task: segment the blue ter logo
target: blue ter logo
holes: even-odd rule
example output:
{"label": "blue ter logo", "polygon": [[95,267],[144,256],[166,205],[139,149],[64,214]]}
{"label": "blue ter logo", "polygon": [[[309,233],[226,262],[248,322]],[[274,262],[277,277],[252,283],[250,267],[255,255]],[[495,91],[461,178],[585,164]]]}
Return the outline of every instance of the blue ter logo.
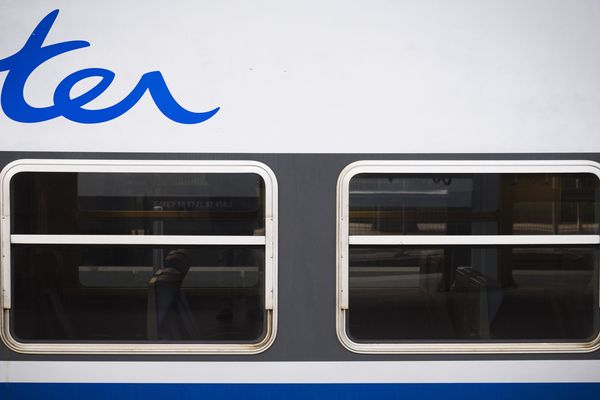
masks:
{"label": "blue ter logo", "polygon": [[[75,122],[89,124],[105,122],[120,116],[133,107],[148,90],[157,106],[164,115],[173,121],[184,124],[196,124],[207,120],[218,112],[219,108],[199,113],[189,111],[180,106],[171,94],[163,77],[159,70],[144,74],[128,96],[116,104],[105,109],[93,110],[82,108],[103,93],[114,80],[115,73],[109,70],[100,68],[89,68],[74,72],[61,81],[54,93],[54,105],[40,108],[29,106],[24,97],[24,86],[31,73],[40,65],[46,61],[63,53],[90,46],[89,42],[77,40],[42,46],[60,10],[53,10],[39,23],[21,50],[7,58],[0,60],[0,71],[8,71],[2,90],[0,103],[6,115],[15,121],[27,123],[41,122],[61,116]],[[70,94],[71,90],[78,82],[91,77],[102,78],[94,87],[85,93],[73,98]]]}

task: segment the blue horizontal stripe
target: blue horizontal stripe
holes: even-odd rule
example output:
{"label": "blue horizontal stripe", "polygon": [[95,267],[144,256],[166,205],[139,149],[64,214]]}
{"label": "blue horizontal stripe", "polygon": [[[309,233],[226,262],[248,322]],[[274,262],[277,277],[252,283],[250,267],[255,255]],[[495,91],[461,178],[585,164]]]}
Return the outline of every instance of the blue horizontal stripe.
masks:
{"label": "blue horizontal stripe", "polygon": [[450,400],[470,400],[539,399],[550,400],[559,399],[596,400],[600,399],[600,383],[567,383],[471,384],[95,384],[73,383],[64,384],[56,383],[1,383],[0,388],[0,400],[27,400],[31,399],[54,400],[98,400],[141,399],[145,400],[206,399],[214,400],[227,399],[283,399],[287,400],[306,399],[372,399],[383,400],[387,399]]}

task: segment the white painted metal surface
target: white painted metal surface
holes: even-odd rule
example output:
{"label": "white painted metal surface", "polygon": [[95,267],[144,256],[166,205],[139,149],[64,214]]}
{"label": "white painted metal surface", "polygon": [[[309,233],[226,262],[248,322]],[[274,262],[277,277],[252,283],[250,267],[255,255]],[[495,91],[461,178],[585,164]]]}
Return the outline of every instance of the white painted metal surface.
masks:
{"label": "white painted metal surface", "polygon": [[225,235],[217,236],[196,236],[174,235],[165,236],[161,235],[16,235],[12,234],[10,239],[12,244],[70,244],[79,245],[83,244],[92,245],[187,245],[265,245],[266,241],[265,236],[229,236]]}
{"label": "white painted metal surface", "polygon": [[[586,0],[390,1],[378,0],[311,0],[296,2],[227,0],[150,2],[141,0],[127,1],[32,0],[25,2],[6,0],[0,1],[0,60],[19,51],[38,22],[56,7],[61,10],[45,44],[86,39],[92,46],[57,56],[36,69],[26,84],[25,97],[33,106],[51,106],[55,88],[67,75],[84,68],[107,68],[117,76],[106,92],[85,107],[92,109],[113,105],[126,96],[145,72],[161,71],[174,97],[185,107],[196,112],[222,107],[212,119],[197,125],[182,125],[164,118],[148,94],[126,114],[107,123],[84,125],[61,118],[30,124],[16,123],[0,111],[0,149],[34,151],[342,153],[455,153],[600,152],[600,104],[600,3]],[[97,82],[93,78],[76,86],[73,95],[83,93]],[[0,86],[7,73],[0,72]]]}
{"label": "white painted metal surface", "polygon": [[492,245],[587,245],[600,244],[600,235],[471,235],[438,235],[440,236],[424,235],[353,235],[349,237],[349,245]]}
{"label": "white painted metal surface", "polygon": [[100,362],[88,361],[71,362],[43,361],[0,361],[0,375],[5,382],[109,383],[515,383],[519,382],[540,383],[579,382],[587,383],[600,382],[600,360],[524,360],[422,361],[361,361],[339,362],[180,362],[138,362],[132,361],[118,362],[104,361]]}

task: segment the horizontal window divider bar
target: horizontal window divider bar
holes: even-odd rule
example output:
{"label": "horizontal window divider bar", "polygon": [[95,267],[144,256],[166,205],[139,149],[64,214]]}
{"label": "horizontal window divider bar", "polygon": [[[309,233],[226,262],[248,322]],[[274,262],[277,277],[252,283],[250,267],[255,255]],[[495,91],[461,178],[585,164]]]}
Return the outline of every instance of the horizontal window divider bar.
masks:
{"label": "horizontal window divider bar", "polygon": [[349,245],[591,245],[600,244],[600,235],[450,235],[442,236],[420,235],[351,235],[349,238]]}
{"label": "horizontal window divider bar", "polygon": [[46,235],[24,234],[13,234],[10,239],[12,244],[66,244],[76,245],[80,244],[85,245],[266,245],[266,236],[202,235]]}

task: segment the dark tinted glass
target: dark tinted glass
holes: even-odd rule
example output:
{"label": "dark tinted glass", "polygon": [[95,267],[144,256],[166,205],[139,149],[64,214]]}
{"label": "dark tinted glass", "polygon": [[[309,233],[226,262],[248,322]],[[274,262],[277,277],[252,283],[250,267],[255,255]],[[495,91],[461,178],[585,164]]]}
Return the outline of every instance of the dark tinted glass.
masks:
{"label": "dark tinted glass", "polygon": [[350,285],[347,327],[349,335],[357,342],[408,341],[415,340],[458,341],[509,341],[514,340],[553,341],[588,340],[598,334],[598,326],[597,271],[599,250],[589,247],[470,247],[464,246],[440,247],[379,246],[375,247],[354,246],[350,250]]}
{"label": "dark tinted glass", "polygon": [[350,235],[384,235],[388,234],[407,235],[459,235],[562,234],[598,234],[600,218],[600,187],[598,178],[592,174],[457,174],[451,175],[429,174],[362,174],[354,177],[350,183]]}
{"label": "dark tinted glass", "polygon": [[261,177],[255,174],[144,174],[106,173],[47,173],[30,172],[17,174],[11,181],[11,202],[13,233],[22,234],[114,234],[137,235],[264,235],[264,185]]}
{"label": "dark tinted glass", "polygon": [[264,285],[264,246],[244,246],[148,247],[142,246],[12,245],[13,306],[11,326],[15,337],[24,341],[133,341],[256,342],[265,334]]}

